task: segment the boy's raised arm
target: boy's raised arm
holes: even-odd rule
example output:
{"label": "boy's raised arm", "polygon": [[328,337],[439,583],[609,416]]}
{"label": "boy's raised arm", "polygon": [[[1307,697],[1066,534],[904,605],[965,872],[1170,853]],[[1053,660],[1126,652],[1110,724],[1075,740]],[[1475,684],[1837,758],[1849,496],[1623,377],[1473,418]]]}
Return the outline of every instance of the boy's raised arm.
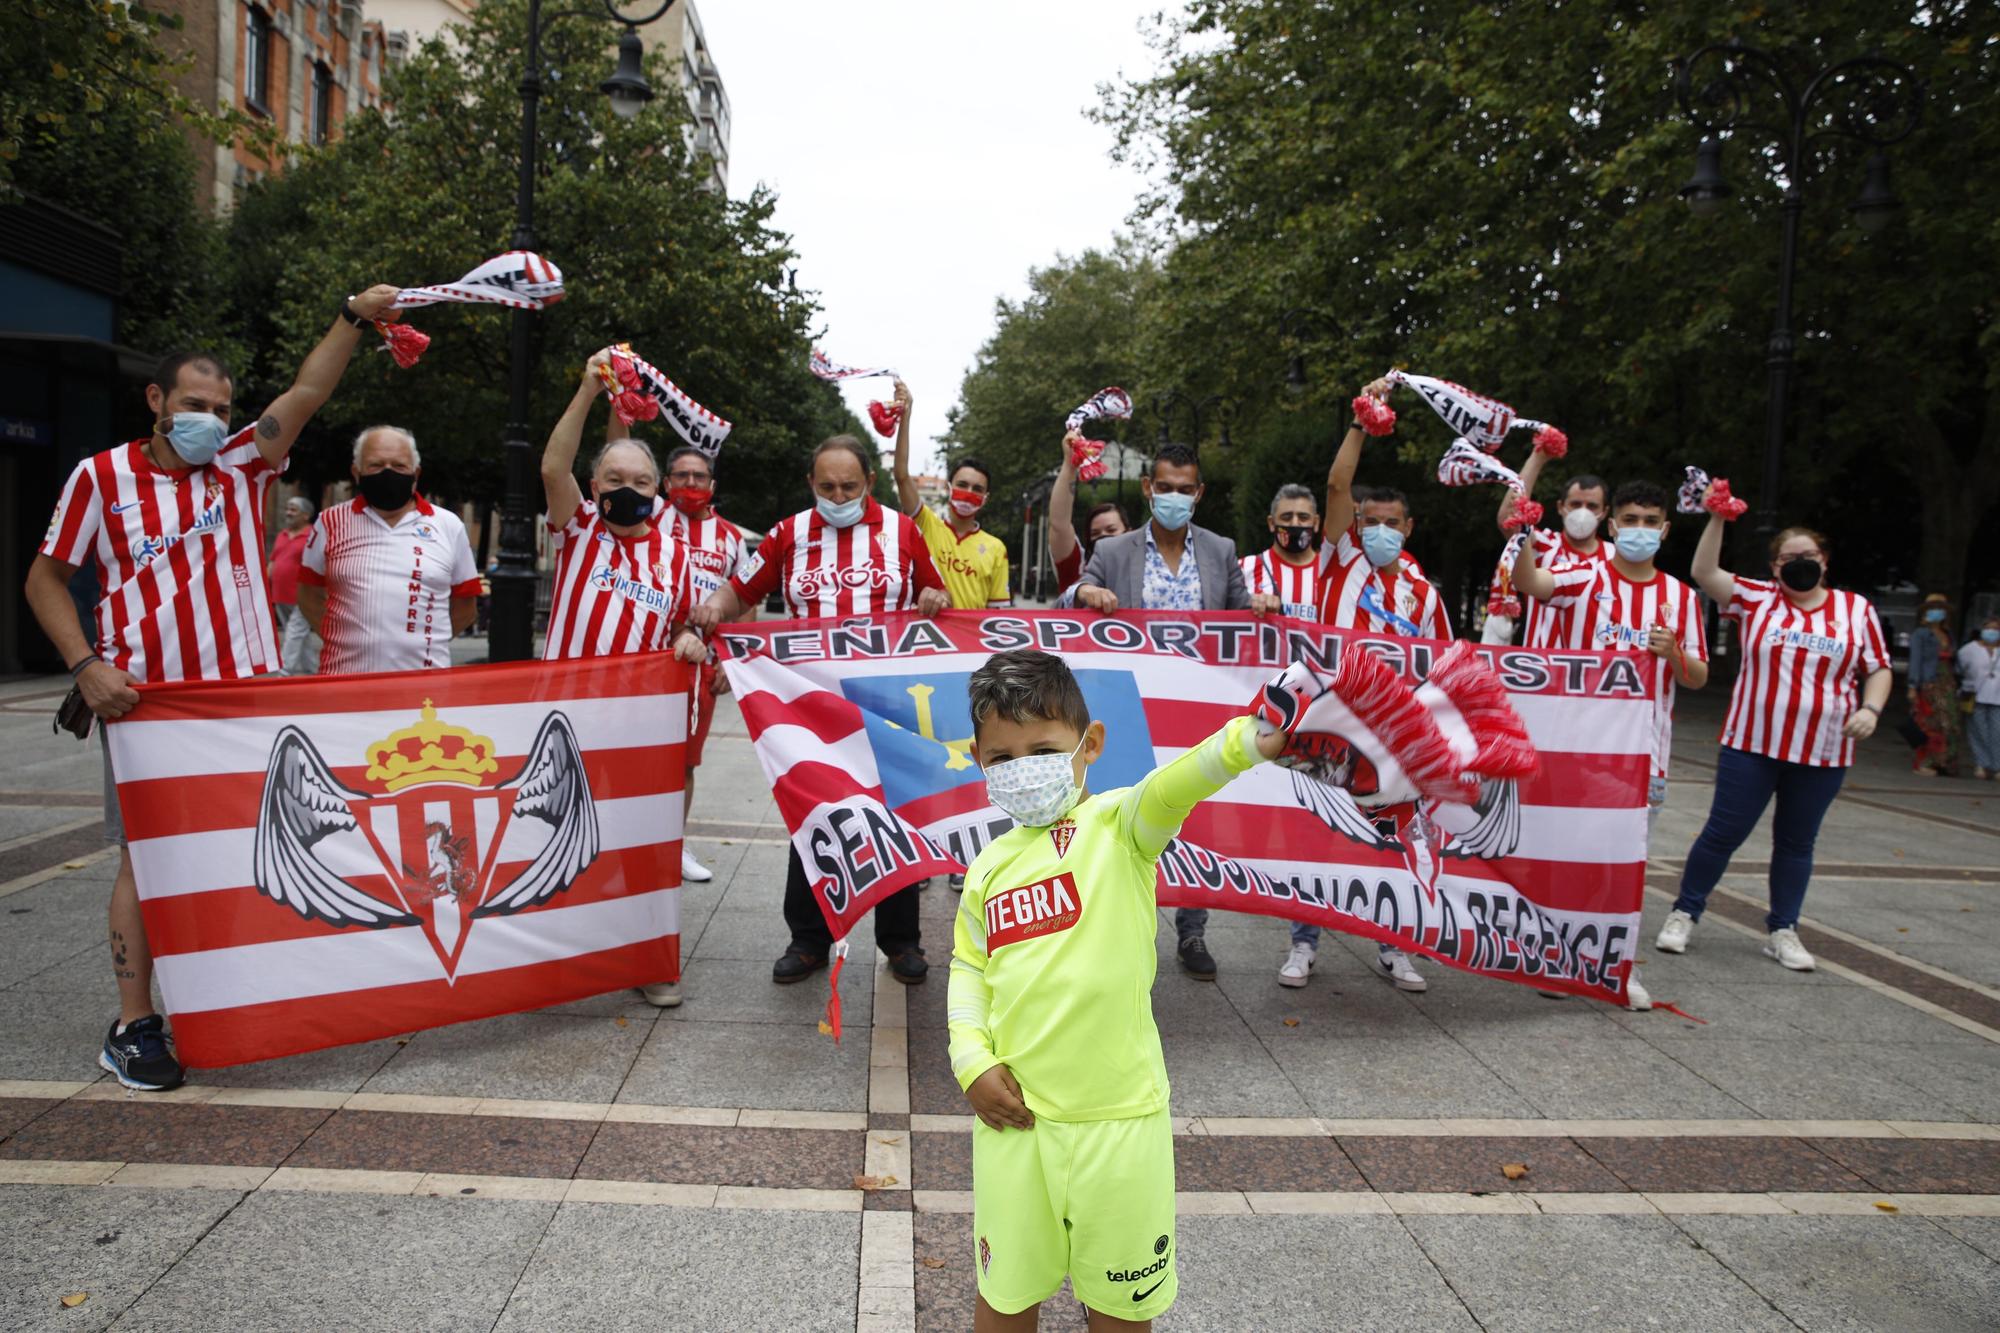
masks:
{"label": "boy's raised arm", "polygon": [[1119,812],[1119,833],[1148,858],[1160,855],[1198,804],[1259,763],[1277,757],[1286,741],[1283,732],[1248,715],[1235,718],[1210,737],[1155,771],[1129,790]]}

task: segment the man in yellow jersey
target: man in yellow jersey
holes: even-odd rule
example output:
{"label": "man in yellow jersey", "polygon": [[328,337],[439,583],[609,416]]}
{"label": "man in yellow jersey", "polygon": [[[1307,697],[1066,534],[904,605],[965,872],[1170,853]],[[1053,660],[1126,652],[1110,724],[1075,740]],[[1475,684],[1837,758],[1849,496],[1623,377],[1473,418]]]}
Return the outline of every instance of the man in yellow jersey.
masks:
{"label": "man in yellow jersey", "polygon": [[991,474],[985,463],[967,456],[950,465],[948,517],[943,518],[923,504],[909,468],[911,396],[904,382],[896,381],[894,402],[901,410],[892,468],[901,506],[916,523],[949,594],[953,609],[974,610],[1011,605],[1008,558],[1003,541],[981,528],[978,517],[991,493]]}
{"label": "man in yellow jersey", "polygon": [[1262,717],[1242,716],[1134,786],[1093,796],[1082,790],[1086,769],[1105,752],[1105,725],[1091,719],[1079,684],[1059,658],[1033,649],[995,654],[971,676],[972,753],[984,770],[989,797],[1017,826],[985,847],[969,869],[955,925],[947,1007],[952,1070],[977,1115],[973,1143],[975,1260],[979,1295],[974,1327],[981,1332],[1035,1328],[1039,1305],[1068,1278],[1098,1329],[1106,1317],[1146,1328],[1177,1296],[1174,1163],[1167,1073],[1149,999],[1156,972],[1156,862],[1195,805],[1284,747],[1287,733]]}

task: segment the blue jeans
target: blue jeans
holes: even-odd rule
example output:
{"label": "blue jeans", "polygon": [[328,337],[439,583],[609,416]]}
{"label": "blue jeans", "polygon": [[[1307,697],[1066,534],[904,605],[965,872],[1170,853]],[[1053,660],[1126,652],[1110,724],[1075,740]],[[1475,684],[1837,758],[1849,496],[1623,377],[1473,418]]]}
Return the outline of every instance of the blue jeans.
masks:
{"label": "blue jeans", "polygon": [[2000,704],[1976,704],[1967,730],[1976,765],[1990,772],[2000,771]]}
{"label": "blue jeans", "polygon": [[1675,907],[1699,920],[1707,899],[1733,855],[1750,834],[1775,796],[1769,881],[1770,907],[1765,926],[1770,930],[1795,928],[1812,872],[1814,846],[1821,822],[1843,783],[1846,768],[1800,765],[1725,747],[1719,753],[1711,811],[1686,860]]}
{"label": "blue jeans", "polygon": [[1205,934],[1205,928],[1209,913],[1208,909],[1198,909],[1178,908],[1175,914],[1175,921],[1178,943],[1184,943],[1191,939],[1202,939]]}
{"label": "blue jeans", "polygon": [[[1321,927],[1310,922],[1295,921],[1290,924],[1290,937],[1294,945],[1302,944],[1317,949],[1321,935]],[[1385,954],[1399,951],[1397,946],[1378,942],[1378,953]]]}

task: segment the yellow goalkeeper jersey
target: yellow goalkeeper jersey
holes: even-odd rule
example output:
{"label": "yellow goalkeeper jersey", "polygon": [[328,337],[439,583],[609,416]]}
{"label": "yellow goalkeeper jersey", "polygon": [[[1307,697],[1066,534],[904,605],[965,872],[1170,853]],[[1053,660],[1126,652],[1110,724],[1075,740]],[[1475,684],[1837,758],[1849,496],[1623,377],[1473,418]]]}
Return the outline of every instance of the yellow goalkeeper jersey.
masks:
{"label": "yellow goalkeeper jersey", "polygon": [[1010,605],[1009,562],[1003,541],[979,527],[961,540],[947,522],[929,507],[920,505],[912,519],[928,546],[934,564],[945,585],[954,609],[973,610]]}
{"label": "yellow goalkeeper jersey", "polygon": [[1149,998],[1156,972],[1156,862],[1195,805],[1259,762],[1254,719],[1239,718],[1134,786],[1088,797],[1052,826],[1015,828],[986,846],[968,869],[956,922],[947,1001],[952,1070],[962,1089],[998,1062],[1009,1066],[1034,1114],[1061,1122],[1144,1116],[1167,1108],[1170,1087]]}

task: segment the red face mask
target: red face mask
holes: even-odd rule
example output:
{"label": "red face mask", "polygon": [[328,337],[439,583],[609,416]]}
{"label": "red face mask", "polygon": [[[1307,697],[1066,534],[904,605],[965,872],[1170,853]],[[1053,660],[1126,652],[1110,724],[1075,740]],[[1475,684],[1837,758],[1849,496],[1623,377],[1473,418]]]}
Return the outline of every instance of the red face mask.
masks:
{"label": "red face mask", "polygon": [[714,493],[712,487],[671,487],[668,494],[670,502],[685,515],[692,517],[710,505]]}
{"label": "red face mask", "polygon": [[950,491],[950,502],[953,509],[958,515],[968,517],[977,512],[983,507],[986,499],[984,495],[963,488],[953,487]]}

